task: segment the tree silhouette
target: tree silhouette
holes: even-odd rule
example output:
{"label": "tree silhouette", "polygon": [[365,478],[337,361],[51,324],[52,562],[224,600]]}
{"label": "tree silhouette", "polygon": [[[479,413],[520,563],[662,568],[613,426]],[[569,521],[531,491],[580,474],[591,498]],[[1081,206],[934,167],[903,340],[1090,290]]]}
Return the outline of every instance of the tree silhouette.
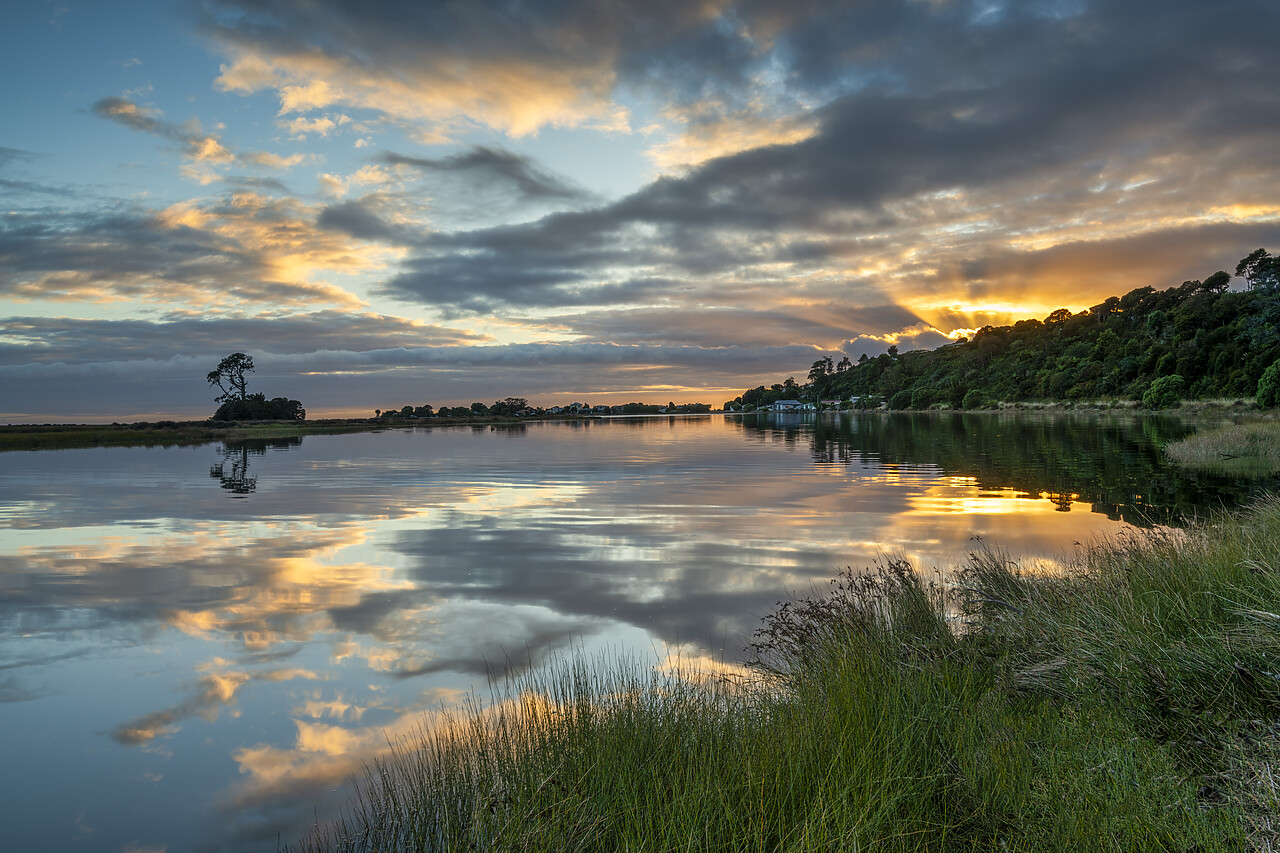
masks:
{"label": "tree silhouette", "polygon": [[247,399],[245,374],[255,369],[252,357],[238,351],[222,359],[216,369],[207,374],[208,384],[217,386],[223,393],[215,398],[215,402],[223,402]]}

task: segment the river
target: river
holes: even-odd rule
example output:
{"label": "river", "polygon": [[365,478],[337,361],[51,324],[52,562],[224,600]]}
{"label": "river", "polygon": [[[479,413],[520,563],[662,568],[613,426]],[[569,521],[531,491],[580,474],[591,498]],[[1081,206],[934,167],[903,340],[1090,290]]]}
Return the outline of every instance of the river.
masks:
{"label": "river", "polygon": [[977,547],[996,547],[1049,572],[1090,541],[1245,503],[1274,483],[1243,484],[1169,471],[1158,448],[1190,428],[1170,419],[945,415],[619,418],[506,426],[424,428],[231,446],[14,452],[0,455],[0,714],[5,770],[0,812],[7,850],[232,851],[273,849],[344,804],[350,775],[494,677],[536,666],[549,655],[636,656],[656,666],[735,666],[762,614],[789,593],[813,590],[845,566],[868,566],[888,554],[908,556],[923,572],[947,571]]}

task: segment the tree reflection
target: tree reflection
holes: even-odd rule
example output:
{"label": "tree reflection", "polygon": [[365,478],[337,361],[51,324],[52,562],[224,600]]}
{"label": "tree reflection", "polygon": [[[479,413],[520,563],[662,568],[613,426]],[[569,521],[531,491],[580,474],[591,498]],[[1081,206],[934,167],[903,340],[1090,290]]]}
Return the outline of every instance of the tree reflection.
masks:
{"label": "tree reflection", "polygon": [[731,420],[744,430],[790,446],[801,436],[807,436],[813,461],[820,465],[933,465],[947,475],[973,478],[983,489],[1008,489],[1048,499],[1064,512],[1080,501],[1091,504],[1091,510],[1138,526],[1179,525],[1207,512],[1245,504],[1280,487],[1280,479],[1244,481],[1172,468],[1163,459],[1163,446],[1192,432],[1195,427],[1176,417],[1134,417],[1084,414],[1043,416],[961,413],[895,413],[781,418],[751,415]]}
{"label": "tree reflection", "polygon": [[257,439],[223,443],[219,450],[222,460],[210,466],[210,477],[219,481],[220,487],[237,496],[247,496],[256,490],[258,477],[250,473],[250,456],[264,456],[268,449],[277,450],[284,450],[302,445],[302,437],[286,437],[274,439]]}

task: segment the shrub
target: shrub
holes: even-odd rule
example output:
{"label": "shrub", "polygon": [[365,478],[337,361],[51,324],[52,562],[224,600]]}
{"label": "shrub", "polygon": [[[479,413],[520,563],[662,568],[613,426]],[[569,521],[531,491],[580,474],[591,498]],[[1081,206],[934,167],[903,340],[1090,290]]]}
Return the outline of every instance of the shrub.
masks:
{"label": "shrub", "polygon": [[912,392],[909,390],[903,390],[896,393],[890,398],[889,407],[896,410],[907,409],[911,408],[912,404]]}
{"label": "shrub", "polygon": [[920,410],[927,409],[935,403],[939,401],[941,395],[937,389],[930,387],[916,387],[911,394],[911,408]]}
{"label": "shrub", "polygon": [[1257,385],[1256,398],[1258,405],[1264,407],[1273,407],[1280,404],[1280,359],[1263,371]]}
{"label": "shrub", "polygon": [[1153,381],[1142,397],[1142,404],[1149,409],[1162,409],[1176,405],[1182,398],[1185,392],[1186,384],[1182,376],[1177,374],[1161,377]]}
{"label": "shrub", "polygon": [[980,390],[975,388],[969,390],[964,396],[962,402],[962,407],[969,410],[986,408],[991,404],[987,394]]}

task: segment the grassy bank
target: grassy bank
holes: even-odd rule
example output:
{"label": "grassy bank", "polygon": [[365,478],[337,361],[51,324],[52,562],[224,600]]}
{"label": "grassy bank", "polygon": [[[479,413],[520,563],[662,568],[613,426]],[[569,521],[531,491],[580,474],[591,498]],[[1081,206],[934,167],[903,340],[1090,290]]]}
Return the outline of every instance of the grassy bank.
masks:
{"label": "grassy bank", "polygon": [[379,429],[384,426],[360,420],[317,420],[286,422],[234,423],[203,421],[168,421],[121,424],[99,424],[0,425],[0,451],[21,450],[69,449],[103,446],[192,446],[216,441],[267,440],[309,435],[346,433]]}
{"label": "grassy bank", "polygon": [[217,441],[269,440],[314,435],[378,431],[390,429],[429,428],[449,426],[504,425],[525,423],[511,418],[450,419],[406,423],[372,419],[347,419],[234,423],[211,421],[173,422],[169,421],[100,425],[68,424],[24,425],[0,425],[0,451],[19,450],[70,449],[104,446],[191,446]]}
{"label": "grassy bank", "polygon": [[320,829],[294,849],[311,851],[476,850],[1030,851],[1093,850],[1276,850],[1280,798],[1280,504],[1272,503],[1234,518],[1220,518],[1176,536],[1126,540],[1092,548],[1070,575],[1049,577],[1022,570],[996,554],[980,554],[947,586],[923,584],[903,563],[839,577],[827,593],[785,604],[762,622],[748,678],[695,680],[581,662],[509,687],[489,708],[464,713],[370,770],[361,797],[342,824]]}
{"label": "grassy bank", "polygon": [[1170,461],[1179,466],[1234,476],[1253,477],[1270,476],[1280,471],[1280,419],[1255,417],[1250,419],[1197,432],[1165,448],[1165,452]]}

